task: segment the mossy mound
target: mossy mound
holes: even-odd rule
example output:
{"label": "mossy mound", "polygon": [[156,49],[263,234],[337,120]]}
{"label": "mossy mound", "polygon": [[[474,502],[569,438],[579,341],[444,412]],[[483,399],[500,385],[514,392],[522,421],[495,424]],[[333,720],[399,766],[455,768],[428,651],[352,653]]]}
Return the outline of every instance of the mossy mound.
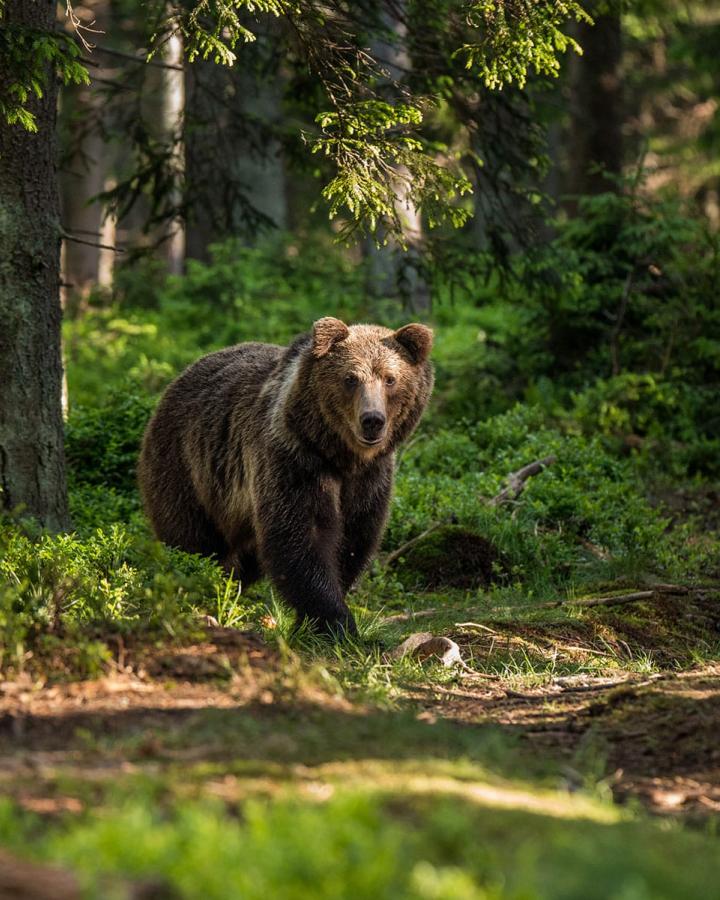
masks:
{"label": "mossy mound", "polygon": [[445,588],[457,588],[474,589],[487,586],[501,579],[505,566],[501,555],[491,542],[479,535],[460,526],[448,525],[439,529],[409,549],[403,556],[399,568],[400,574],[407,587],[429,590]]}

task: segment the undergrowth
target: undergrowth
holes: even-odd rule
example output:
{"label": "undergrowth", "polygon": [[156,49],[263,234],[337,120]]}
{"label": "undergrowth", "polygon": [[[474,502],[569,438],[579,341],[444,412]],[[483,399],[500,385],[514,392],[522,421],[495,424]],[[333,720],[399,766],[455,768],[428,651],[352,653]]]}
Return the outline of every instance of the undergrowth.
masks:
{"label": "undergrowth", "polygon": [[[558,226],[556,241],[518,260],[502,280],[481,254],[468,258],[465,285],[451,292],[439,276],[435,285],[436,393],[420,430],[399,455],[395,497],[381,555],[350,595],[360,639],[336,645],[300,627],[267,582],[247,587],[215,562],[165,547],[153,540],[140,507],[134,472],[142,431],[163,388],[181,368],[209,350],[247,339],[284,343],[322,314],[399,325],[407,318],[395,303],[367,299],[363,269],[323,245],[277,240],[251,250],[233,243],[217,247],[212,264],[192,263],[185,278],[165,278],[153,266],[128,268],[110,296],[98,293],[85,316],[65,323],[70,405],[66,439],[73,532],[50,536],[16,511],[0,519],[0,674],[39,690],[47,681],[92,678],[208,640],[207,623],[261,633],[274,662],[262,678],[228,657],[205,676],[212,687],[254,683],[260,707],[197,710],[150,733],[132,729],[122,739],[89,717],[71,736],[70,766],[61,777],[46,773],[51,798],[70,791],[81,813],[38,819],[10,801],[0,803],[0,842],[22,855],[59,862],[78,873],[88,897],[127,896],[147,879],[157,896],[417,898],[432,900],[533,900],[547,897],[628,900],[716,896],[719,877],[715,837],[664,828],[610,806],[602,776],[591,781],[594,798],[570,795],[557,771],[550,786],[525,758],[521,783],[511,742],[488,731],[401,714],[409,693],[457,689],[458,670],[389,653],[409,633],[425,629],[460,641],[471,676],[526,688],[569,675],[651,674],[720,658],[712,593],[678,626],[675,611],[647,605],[588,611],[543,608],[545,602],[626,590],[659,580],[689,585],[720,580],[720,519],[714,509],[719,449],[717,313],[707,299],[717,278],[717,247],[707,257],[693,228],[672,218],[683,252],[659,214],[631,198],[589,200],[582,223]],[[493,503],[511,471],[551,455],[555,459],[507,503]],[[627,284],[634,295],[622,328],[612,327]],[[385,557],[430,528],[432,533],[385,564]],[[104,772],[93,780],[77,774],[83,761]],[[106,773],[129,760],[111,791]],[[324,711],[307,703],[313,691],[328,702]]]}
{"label": "undergrowth", "polygon": [[[653,276],[633,262],[668,250],[670,235],[657,224],[668,211],[642,207],[636,198],[611,196],[587,202],[585,225],[559,225],[558,237],[542,254],[518,259],[514,276],[500,283],[486,273],[482,256],[464,288],[449,296],[440,277],[436,286],[436,392],[424,424],[400,455],[395,497],[382,552],[391,552],[430,527],[447,525],[444,569],[471,565],[452,539],[475,534],[487,549],[487,570],[469,577],[460,603],[488,608],[541,601],[649,579],[686,580],[717,578],[717,523],[707,529],[699,516],[673,514],[659,498],[677,483],[698,496],[716,468],[718,420],[708,392],[718,372],[713,313],[702,306],[702,295],[715,277],[712,259],[701,258],[700,235],[685,223],[686,255],[671,254],[673,269],[664,268],[664,288],[691,292],[693,315],[677,340],[699,354],[695,369],[687,359],[654,372],[650,362],[678,322],[672,310],[662,315],[652,306]],[[213,615],[221,624],[290,634],[291,626],[267,627],[268,622],[288,621],[268,584],[246,591],[211,562],[158,546],[148,532],[135,485],[135,467],[141,434],[162,389],[176,372],[203,352],[244,339],[285,342],[322,314],[400,324],[405,315],[388,301],[367,300],[363,270],[321,244],[276,239],[253,249],[230,243],[216,247],[213,264],[192,263],[184,278],[164,278],[152,265],[129,268],[118,280],[113,297],[97,294],[88,313],[65,324],[70,406],[66,437],[73,535],[45,536],[17,514],[0,522],[0,665],[14,669],[58,644],[91,648],[73,663],[84,673],[105,664],[101,635],[108,631],[180,638],[204,615]],[[383,640],[383,614],[425,605],[422,562],[433,549],[429,540],[387,567],[376,563],[353,595],[367,640]],[[529,481],[521,497],[498,507],[491,502],[511,471],[552,454],[557,461]],[[599,310],[624,286],[630,270],[638,298],[621,334],[605,325]],[[573,347],[573,366],[561,365],[550,379],[559,328]],[[432,584],[433,594],[459,603],[451,584]],[[623,365],[617,374],[602,374],[601,353]],[[602,270],[602,254],[611,254],[614,268]],[[561,272],[553,262],[561,252],[568,256]]]}

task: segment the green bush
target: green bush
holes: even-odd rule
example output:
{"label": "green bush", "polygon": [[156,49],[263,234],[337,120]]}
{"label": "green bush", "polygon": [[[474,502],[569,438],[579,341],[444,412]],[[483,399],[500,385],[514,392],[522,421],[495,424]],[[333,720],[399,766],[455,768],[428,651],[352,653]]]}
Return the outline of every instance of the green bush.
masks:
{"label": "green bush", "polygon": [[129,384],[123,388],[112,393],[104,403],[91,407],[78,406],[73,409],[66,425],[66,455],[73,485],[100,485],[126,493],[134,491],[136,480],[136,467],[142,436],[155,404],[154,398],[138,393],[135,385]]}
{"label": "green bush", "polygon": [[[667,523],[648,503],[632,460],[611,455],[600,438],[568,434],[547,424],[541,408],[517,405],[513,410],[480,423],[466,423],[455,429],[442,429],[417,441],[402,458],[396,496],[386,543],[393,547],[426,528],[431,521],[452,520],[491,540],[512,562],[514,575],[527,582],[543,579],[552,584],[565,583],[571,570],[588,557],[582,542],[590,542],[631,568],[652,567],[660,562],[660,538]],[[486,502],[498,493],[506,476],[526,464],[554,453],[558,460],[529,481],[520,500],[497,508]]]}
{"label": "green bush", "polygon": [[484,254],[471,254],[459,299],[452,303],[444,290],[438,316],[444,327],[438,341],[438,401],[447,418],[465,417],[475,420],[502,411],[520,399],[543,405],[547,413],[559,413],[606,434],[624,429],[664,444],[659,466],[665,467],[675,441],[678,469],[711,473],[720,435],[720,265],[720,243],[701,221],[687,214],[675,201],[646,196],[639,183],[628,183],[616,191],[579,199],[579,215],[554,222],[554,238],[514,258],[502,278]]}
{"label": "green bush", "polygon": [[178,635],[188,628],[197,610],[215,611],[218,596],[224,592],[228,577],[214,561],[174,550],[152,540],[138,528],[135,532],[121,523],[109,524],[82,537],[75,534],[50,535],[31,531],[13,522],[0,522],[0,666],[14,664],[22,654],[22,644],[47,652],[58,639],[78,653],[91,653],[95,634],[114,632]]}
{"label": "green bush", "polygon": [[[0,840],[27,853],[29,849],[79,873],[87,898],[125,895],[119,887],[129,881],[152,888],[155,895],[214,900],[282,898],[286,900],[490,900],[631,900],[714,896],[720,870],[713,836],[664,827],[647,820],[630,820],[598,807],[577,812],[570,798],[555,794],[552,814],[474,802],[437,794],[425,803],[418,796],[394,794],[388,796],[341,792],[324,803],[294,799],[250,800],[231,812],[218,803],[187,801],[162,810],[142,796],[80,818],[57,822],[38,840],[33,817],[19,814],[8,802],[0,803]],[[684,864],[689,857],[700,862],[689,868]]]}

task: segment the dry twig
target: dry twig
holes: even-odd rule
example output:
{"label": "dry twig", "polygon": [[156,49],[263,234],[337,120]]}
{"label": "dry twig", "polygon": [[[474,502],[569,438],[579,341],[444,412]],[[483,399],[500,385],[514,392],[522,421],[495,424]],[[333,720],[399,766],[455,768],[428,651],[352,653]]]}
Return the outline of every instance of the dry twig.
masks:
{"label": "dry twig", "polygon": [[92,52],[94,45],[85,37],[84,33],[91,34],[103,34],[106,32],[92,27],[97,23],[94,18],[89,24],[85,24],[75,11],[72,4],[71,0],[66,0],[66,17],[69,19],[70,23],[78,38],[87,52]]}
{"label": "dry twig", "polygon": [[116,253],[121,254],[127,252],[123,249],[115,246],[104,244],[99,242],[89,241],[68,233],[63,230],[61,234],[62,239],[75,243],[93,247],[96,248],[110,250]]}
{"label": "dry twig", "polygon": [[[506,479],[506,487],[488,502],[490,506],[498,506],[517,498],[524,489],[526,481],[531,477],[539,473],[556,461],[557,457],[553,454],[531,463],[508,475]],[[409,540],[380,560],[383,566],[389,566],[415,545],[442,527],[456,523],[453,515],[452,516],[433,523],[422,533]]]}
{"label": "dry twig", "polygon": [[[485,615],[511,614],[517,612],[527,612],[565,607],[585,607],[621,605],[627,603],[649,600],[659,595],[672,596],[685,596],[713,591],[720,592],[720,583],[710,583],[698,585],[681,585],[658,583],[637,591],[601,597],[592,597],[572,599],[564,599],[542,603],[472,610],[460,607],[437,607],[395,614],[382,618],[382,624],[388,624],[408,621],[413,619],[458,612],[480,612]],[[456,623],[457,627],[483,627],[478,623]]]}
{"label": "dry twig", "polygon": [[445,525],[451,524],[451,520],[441,520],[434,523],[420,534],[406,542],[398,548],[385,556],[382,560],[383,566],[389,566],[404,554],[408,550],[416,544]]}
{"label": "dry twig", "polygon": [[655,584],[649,586],[645,589],[622,594],[599,597],[593,597],[570,599],[563,599],[535,604],[527,604],[509,607],[498,607],[488,610],[488,614],[509,613],[552,609],[571,606],[589,608],[589,607],[618,605],[652,599],[658,595],[682,596],[714,590],[720,592],[720,584],[696,585],[698,586],[666,584]]}
{"label": "dry twig", "polygon": [[557,457],[553,454],[539,460],[535,461],[508,475],[506,479],[506,486],[495,497],[490,500],[489,505],[494,506],[498,506],[516,499],[522,492],[528,479],[533,476],[540,473],[547,467],[557,461]]}

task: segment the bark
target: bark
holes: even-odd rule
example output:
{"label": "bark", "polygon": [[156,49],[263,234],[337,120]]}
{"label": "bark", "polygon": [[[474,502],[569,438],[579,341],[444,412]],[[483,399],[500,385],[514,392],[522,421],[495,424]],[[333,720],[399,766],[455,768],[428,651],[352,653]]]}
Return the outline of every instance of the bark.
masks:
{"label": "bark", "polygon": [[[31,102],[37,118],[38,133],[29,133],[18,125],[11,126],[0,118],[0,386],[0,506],[36,516],[49,529],[63,529],[67,524],[66,486],[61,408],[62,368],[60,346],[61,313],[59,295],[59,206],[55,154],[56,80],[50,71],[43,98]],[[55,26],[55,0],[5,0],[5,22],[50,31]],[[0,65],[0,84],[13,79],[13,73]]]}
{"label": "bark", "polygon": [[[82,239],[85,243],[69,240],[63,240],[62,257],[63,306],[66,311],[74,307],[83,308],[90,292],[96,284],[111,286],[115,254],[91,243],[113,245],[115,241],[114,218],[106,216],[102,204],[93,198],[112,185],[113,155],[102,137],[103,109],[106,99],[98,83],[94,81],[89,85],[67,87],[62,94],[60,117],[61,146],[60,184],[61,216],[63,230]],[[75,10],[88,24],[105,34],[111,34],[113,27],[110,0],[85,0],[83,7]],[[100,72],[104,78],[113,77],[113,71],[103,66]],[[93,78],[98,70],[92,68]]]}
{"label": "bark", "polygon": [[617,175],[621,173],[623,157],[622,125],[623,117],[623,100],[620,68],[622,49],[621,19],[619,14],[598,14],[594,15],[595,22],[593,26],[583,23],[578,26],[577,38],[583,49],[583,56],[573,56],[570,75],[571,103],[570,131],[568,145],[569,154],[568,191],[572,194],[598,194],[612,189],[611,183],[603,176],[602,171]]}
{"label": "bark", "polygon": [[[163,128],[175,139],[172,164],[175,175],[175,186],[172,202],[177,208],[182,205],[182,181],[184,173],[184,148],[181,140],[185,102],[184,81],[184,72],[180,69],[163,69],[165,85],[165,95]],[[182,217],[178,216],[170,223],[167,251],[168,270],[171,274],[182,275],[185,259],[185,225]],[[176,34],[169,38],[165,48],[164,61],[173,66],[182,67],[184,60],[184,54],[181,37]]]}
{"label": "bark", "polygon": [[151,135],[170,150],[169,162],[172,183],[165,202],[169,209],[178,210],[164,227],[158,252],[166,261],[169,273],[178,275],[183,273],[185,257],[185,223],[179,211],[183,204],[183,185],[185,169],[185,151],[183,139],[183,122],[185,111],[185,95],[184,56],[182,38],[177,34],[172,34],[163,45],[160,59],[167,67],[149,66],[147,70],[144,91],[145,100],[143,112]]}
{"label": "bark", "polygon": [[[407,309],[422,316],[429,313],[431,306],[431,297],[429,284],[424,276],[422,264],[423,250],[423,227],[420,212],[408,198],[407,169],[399,166],[394,188],[394,207],[400,220],[404,239],[407,249],[403,252],[393,239],[379,247],[371,236],[363,244],[363,251],[367,261],[369,278],[368,291],[373,297],[398,296]],[[406,48],[406,27],[404,22],[406,3],[402,0],[397,7],[398,18],[394,18],[391,13],[382,12],[381,17],[383,26],[393,33],[393,40],[375,39],[371,44],[372,55],[381,62],[387,73],[390,82],[402,82],[411,71],[412,62]]]}

